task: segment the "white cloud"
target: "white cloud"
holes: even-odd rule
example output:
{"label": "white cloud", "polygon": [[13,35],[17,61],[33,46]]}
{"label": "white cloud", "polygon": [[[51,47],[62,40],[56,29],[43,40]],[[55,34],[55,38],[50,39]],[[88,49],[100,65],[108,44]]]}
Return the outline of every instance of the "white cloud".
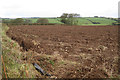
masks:
{"label": "white cloud", "polygon": [[77,13],[82,15],[80,16],[96,16],[94,15],[102,16],[113,17],[117,17],[118,15],[118,1],[120,0],[18,0],[20,1],[16,0],[1,0],[0,11],[0,17],[35,17],[33,16],[38,17],[36,16],[41,17],[54,17],[54,16],[56,17],[61,15],[61,14],[66,12],[67,13]]}

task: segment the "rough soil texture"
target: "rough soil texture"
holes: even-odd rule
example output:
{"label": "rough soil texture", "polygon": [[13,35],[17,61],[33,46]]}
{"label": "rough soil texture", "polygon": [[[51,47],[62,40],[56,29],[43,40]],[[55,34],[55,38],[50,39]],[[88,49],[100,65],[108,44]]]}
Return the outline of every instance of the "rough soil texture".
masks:
{"label": "rough soil texture", "polygon": [[[31,25],[33,26],[16,26],[10,27],[10,28],[7,33],[8,36],[19,43],[22,48],[23,46],[23,50],[28,51],[30,50],[33,51],[32,55],[32,59],[30,59],[30,63],[35,62],[39,64],[46,72],[53,75],[58,78],[106,78],[117,77],[118,67],[118,26],[61,26],[57,25],[53,26],[53,25],[48,26],[48,25],[37,26]],[[41,75],[36,75],[37,78]],[[25,61],[28,58],[24,58]]]}

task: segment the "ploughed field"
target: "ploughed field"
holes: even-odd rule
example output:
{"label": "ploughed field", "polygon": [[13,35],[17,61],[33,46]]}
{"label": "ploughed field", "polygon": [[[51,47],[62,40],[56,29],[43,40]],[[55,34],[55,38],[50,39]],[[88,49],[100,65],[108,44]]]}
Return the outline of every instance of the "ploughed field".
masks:
{"label": "ploughed field", "polygon": [[[118,26],[71,26],[51,25],[35,25],[29,26],[26,25],[22,26],[10,26],[10,28],[7,33],[8,36],[12,39],[18,42],[25,52],[26,51],[32,51],[32,56],[29,56],[23,57],[23,60],[27,60],[31,63],[35,62],[36,63],[41,67],[48,73],[58,78],[96,78],[117,77],[118,67],[118,40]],[[42,77],[42,75],[36,73],[36,77]],[[29,54],[30,53],[26,54],[29,55]],[[28,58],[32,57],[31,58],[31,59]]]}

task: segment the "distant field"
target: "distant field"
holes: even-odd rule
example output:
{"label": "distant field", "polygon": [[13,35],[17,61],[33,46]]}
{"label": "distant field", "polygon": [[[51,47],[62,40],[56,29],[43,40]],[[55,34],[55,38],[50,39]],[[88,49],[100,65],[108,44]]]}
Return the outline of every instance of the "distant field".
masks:
{"label": "distant field", "polygon": [[[78,24],[76,25],[99,25],[97,26],[102,25],[112,25],[112,23],[118,22],[110,19],[102,18],[96,18],[92,17],[88,18],[86,17],[82,17],[84,18],[77,18],[78,20]],[[48,18],[50,24],[51,23],[63,24],[65,23],[60,22],[60,18]],[[91,22],[99,22],[101,24],[94,24]]]}
{"label": "distant field", "polygon": [[93,24],[91,22],[84,18],[78,18],[78,25],[88,25]]}
{"label": "distant field", "polygon": [[30,18],[29,20],[33,21],[32,22],[32,23],[36,23],[37,19],[36,17],[36,19]]}
{"label": "distant field", "polygon": [[[45,18],[48,19],[49,23],[54,23],[61,24],[65,24],[61,22],[60,23],[60,18]],[[31,18],[28,20],[32,20],[32,23],[36,23],[38,19],[36,18]]]}
{"label": "distant field", "polygon": [[[82,18],[77,18],[78,22],[77,25],[99,25],[97,26],[102,25],[112,25],[112,23],[117,23],[117,21],[110,19],[106,18],[102,18],[98,17],[99,18],[91,17],[80,17]],[[49,23],[63,24],[65,24],[61,22],[61,18],[45,18],[48,19]],[[36,23],[38,19],[39,18],[27,18],[33,22],[31,23]],[[93,24],[93,22],[97,22],[100,24]],[[11,20],[9,19],[4,19],[7,20]],[[25,21],[25,18],[24,19]],[[116,18],[116,20],[117,20],[117,19]]]}
{"label": "distant field", "polygon": [[60,18],[48,18],[49,23],[54,23],[61,24],[65,24],[61,22],[60,23]]}
{"label": "distant field", "polygon": [[[93,22],[98,22],[101,23],[96,25],[113,25],[111,24],[117,21],[115,21],[110,19],[102,18],[86,18],[84,19],[88,19],[92,21]],[[94,25],[94,24],[93,23],[93,25]]]}

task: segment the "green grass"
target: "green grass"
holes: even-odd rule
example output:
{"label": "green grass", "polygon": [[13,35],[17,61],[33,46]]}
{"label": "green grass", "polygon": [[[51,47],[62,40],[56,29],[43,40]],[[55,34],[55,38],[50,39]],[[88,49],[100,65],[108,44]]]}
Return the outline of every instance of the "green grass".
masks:
{"label": "green grass", "polygon": [[53,19],[55,18],[48,18],[49,23],[53,23],[62,24],[64,23],[60,22],[60,19],[59,18]]}
{"label": "green grass", "polygon": [[84,19],[88,19],[94,22],[99,22],[101,24],[95,24],[98,25],[113,25],[111,24],[117,21],[115,21],[110,19],[102,18],[94,18],[90,17],[92,18],[86,18]]}
{"label": "green grass", "polygon": [[[26,63],[22,60],[23,54],[25,52],[21,52],[20,49],[20,45],[19,47],[18,43],[15,42],[9,38],[6,34],[6,32],[9,28],[5,25],[3,25],[2,28],[2,33],[1,31],[2,37],[2,54],[5,66],[6,72],[8,78],[25,78],[27,77],[25,71],[26,71],[26,67],[27,67],[27,71],[30,72],[28,77],[31,78],[32,78],[36,77],[35,70],[35,69],[32,64],[28,63]],[[5,77],[5,73],[3,70],[2,75],[4,79]]]}
{"label": "green grass", "polygon": [[77,18],[78,22],[78,25],[90,25],[91,24],[92,26],[92,23],[86,19],[84,18]]}
{"label": "green grass", "polygon": [[[99,25],[112,25],[112,23],[114,23],[118,21],[112,20],[107,18],[100,18],[99,16],[98,18],[94,18],[94,17],[81,17],[81,18],[77,18],[78,21],[78,24],[77,25],[86,25],[87,26],[87,25],[93,25],[93,26],[96,25],[96,26],[99,26]],[[61,18],[45,18],[48,19],[49,23],[56,23],[56,24],[65,24],[61,22]],[[38,18],[27,18],[32,21],[32,23],[36,23],[38,19]],[[94,24],[92,22],[99,22],[100,24]],[[91,21],[88,20],[91,20]],[[93,21],[91,22],[91,21]],[[7,19],[6,19],[7,20]],[[24,19],[25,20],[25,19]]]}
{"label": "green grass", "polygon": [[53,60],[49,60],[49,63],[53,65],[54,67],[54,61]]}
{"label": "green grass", "polygon": [[[31,23],[36,23],[37,22],[37,18],[33,19],[35,18],[30,18],[27,20],[31,20],[33,22]],[[25,19],[24,18],[24,20],[25,20]]]}
{"label": "green grass", "polygon": [[[76,18],[78,21],[77,25],[84,25],[84,26],[88,26],[91,25],[91,26],[112,25],[112,23],[116,22],[117,21],[111,20],[111,19],[106,19],[106,18],[94,18],[94,17],[89,17],[89,18],[86,17]],[[99,22],[100,24],[94,24],[92,22]],[[57,18],[60,21],[60,18]],[[89,20],[91,20],[90,22]],[[88,20],[88,19],[90,19]],[[54,22],[55,23],[55,21]],[[91,22],[91,21],[93,21]]]}
{"label": "green grass", "polygon": [[[58,24],[62,24],[64,23],[60,22],[60,18],[45,18],[48,19],[49,23],[54,23]],[[36,18],[37,19],[32,18],[34,19],[30,18],[28,19],[32,21],[32,23],[36,23],[38,19]]]}

